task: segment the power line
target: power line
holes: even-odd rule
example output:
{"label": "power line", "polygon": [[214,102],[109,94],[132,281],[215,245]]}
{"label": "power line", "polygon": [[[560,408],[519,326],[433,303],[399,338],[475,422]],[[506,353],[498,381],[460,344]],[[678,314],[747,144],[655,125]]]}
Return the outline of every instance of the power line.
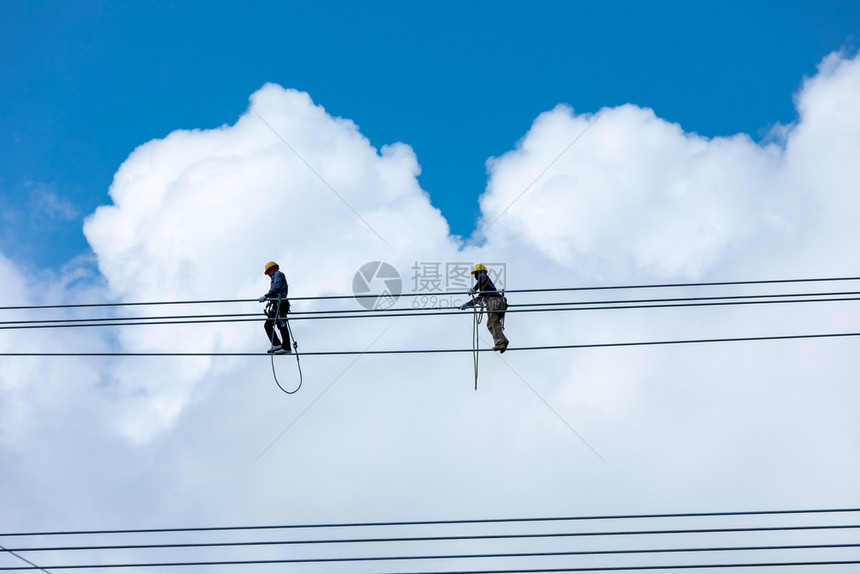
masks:
{"label": "power line", "polygon": [[[745,303],[779,303],[791,297],[800,297],[805,299],[788,300],[792,302],[839,301],[848,300],[857,300],[860,291],[845,291],[841,292],[787,293],[748,295],[710,296],[641,299],[625,299],[585,301],[523,303],[512,305],[522,307],[570,305],[583,306],[604,306],[623,305],[657,304],[654,306],[676,306],[673,304],[696,303],[703,303],[707,304],[712,302],[732,304]],[[845,300],[841,297],[850,297]],[[629,308],[623,306],[618,308]]]}
{"label": "power line", "polygon": [[[842,277],[808,278],[703,282],[594,286],[521,289],[506,289],[505,293],[538,293],[561,292],[620,290],[711,287],[720,286],[735,286],[791,284],[825,282],[842,282],[859,281],[860,277]],[[137,302],[87,303],[43,305],[0,306],[0,311],[19,310],[85,308],[104,307],[144,306],[242,303],[257,302],[257,299],[216,299],[208,300],[157,301]],[[391,294],[353,294],[347,295],[291,297],[291,301],[310,301],[354,299],[373,299],[392,296]],[[447,296],[466,293],[459,291],[439,291],[435,292],[400,293],[396,297]]]}
{"label": "power line", "polygon": [[[434,554],[412,555],[295,558],[266,561],[249,560],[243,561],[148,563],[126,564],[104,564],[99,567],[148,567],[259,564],[297,564],[363,562],[455,560],[546,558],[594,556],[614,556],[660,554],[696,554],[730,552],[778,551],[823,550],[848,549],[860,547],[860,543],[846,543],[844,544],[809,544],[752,546],[657,548],[605,550],[591,550],[540,552],[486,553],[470,554]],[[248,542],[246,543],[211,543],[166,545],[135,545],[46,549],[56,551],[134,549],[164,549],[264,545],[277,545],[281,542]],[[94,565],[64,565],[50,568],[92,568]],[[36,569],[45,570],[22,558],[26,562]],[[0,570],[19,570],[23,568],[5,567]],[[35,552],[41,549],[21,549]]]}
{"label": "power line", "polygon": [[266,530],[301,529],[381,528],[386,527],[480,525],[543,523],[554,522],[644,520],[667,519],[758,517],[767,517],[820,514],[833,515],[860,513],[860,507],[844,507],[842,508],[790,509],[672,513],[588,515],[572,516],[522,517],[405,521],[348,522],[334,523],[306,523],[294,524],[159,528],[46,531],[12,532],[0,533],[0,538],[15,537],[32,537],[97,535],[142,534]]}
{"label": "power line", "polygon": [[[836,526],[811,526],[777,527],[655,530],[646,531],[513,534],[461,536],[439,536],[350,539],[326,539],[207,542],[63,546],[45,547],[26,547],[5,549],[9,553],[32,552],[106,551],[123,550],[185,549],[270,546],[298,546],[322,544],[328,545],[335,544],[402,543],[521,539],[658,535],[717,534],[736,533],[804,531],[843,529],[859,529],[860,525],[840,525]],[[483,558],[551,557],[601,555],[697,552],[797,550],[860,548],[860,543],[851,543],[718,547],[700,547],[605,550],[587,550],[519,553],[462,554],[330,559],[293,559],[285,562],[311,562],[377,560],[416,560]]]}
{"label": "power line", "polygon": [[[776,562],[745,563],[668,565],[596,567],[562,568],[511,569],[505,570],[458,570],[436,571],[422,571],[422,574],[519,574],[595,572],[634,571],[672,570],[688,569],[740,568],[777,567],[820,566],[835,566],[860,564],[860,560],[834,561]],[[391,574],[405,574],[407,573],[393,572]]]}
{"label": "power line", "polygon": [[[758,342],[766,341],[843,338],[860,336],[860,332],[851,332],[847,333],[832,333],[762,336],[756,337],[733,337],[702,339],[687,339],[654,341],[620,342],[560,345],[548,345],[521,347],[508,347],[506,351],[543,351],[652,346],[717,343]],[[0,357],[223,357],[268,356],[268,353],[252,352],[2,352]],[[336,356],[359,355],[434,354],[471,353],[473,348],[460,348],[456,349],[430,349],[326,351],[304,351],[301,356]],[[491,349],[478,349],[478,352],[491,352]]]}
{"label": "power line", "polygon": [[[860,301],[860,292],[837,292],[833,293],[815,293],[673,298],[598,301],[572,301],[511,304],[505,313],[518,313],[615,310],[635,310],[742,305],[797,304]],[[266,317],[260,313],[224,313],[203,315],[173,315],[130,317],[99,317],[91,318],[0,321],[0,330],[42,329],[166,325],[204,324],[266,321]],[[338,310],[294,311],[289,314],[290,320],[362,319],[397,317],[423,317],[461,315],[461,311],[445,307],[424,308],[394,308],[383,310]],[[794,300],[787,297],[803,297]]]}
{"label": "power line", "polygon": [[[449,569],[438,574],[541,572],[595,572],[651,570],[682,570],[808,566],[839,566],[860,564],[844,552],[860,548],[860,542],[836,538],[839,533],[860,530],[860,523],[824,523],[823,518],[858,514],[860,507],[810,510],[785,509],[753,511],[573,516],[418,521],[368,522],[101,530],[5,533],[1,537],[24,537],[137,536],[158,535],[157,542],[97,543],[7,548],[3,549],[31,566],[0,566],[0,571],[102,569],[321,564],[352,564],[414,563],[407,571],[429,573],[429,562],[445,560]],[[241,533],[284,530],[327,533],[331,531],[358,528],[374,532],[361,535],[349,533],[336,537],[303,537],[299,539],[272,539],[202,540],[164,542],[163,534]],[[199,555],[201,549],[233,548],[237,552],[243,549],[286,546],[293,548],[288,555],[231,554],[229,559]],[[72,552],[99,552],[99,559],[75,559],[41,567],[19,555],[23,553],[51,552],[57,560]],[[671,525],[630,527],[629,520],[695,520],[694,527]],[[495,543],[503,540],[518,541],[519,548],[507,546],[502,550],[477,546],[464,553],[457,544]],[[158,552],[138,561],[116,558],[121,551]],[[674,543],[670,546],[650,546],[643,542],[653,536],[668,536]],[[485,568],[502,559],[521,564],[521,568],[493,570]],[[378,528],[421,528],[420,534],[378,532]],[[562,524],[579,524],[579,529],[521,529],[527,526],[558,526]],[[737,555],[721,563],[698,557],[714,553]],[[690,558],[689,564],[655,563],[682,554]],[[621,539],[638,542],[614,548],[605,543]],[[739,559],[741,554],[764,553],[758,561]],[[385,552],[370,552],[368,545],[386,543]],[[630,559],[647,556],[656,557],[638,565]],[[448,532],[426,533],[426,527],[447,528]],[[351,552],[329,550],[327,545],[342,545]],[[707,543],[692,543],[692,537],[708,536]],[[601,563],[569,561],[602,557]],[[811,524],[796,524],[795,517],[805,516]],[[792,537],[783,541],[773,538],[779,532]],[[797,540],[797,535],[815,536],[809,541]],[[407,544],[409,549],[394,550],[394,544]],[[192,558],[176,552],[199,551]],[[724,523],[729,519],[745,521],[738,525]],[[475,527],[490,527],[490,532],[474,531]],[[742,533],[745,543],[740,546],[735,540]],[[568,540],[569,547],[558,547],[560,540]],[[763,518],[777,519],[781,522],[762,523]],[[703,527],[705,519],[719,521]],[[583,546],[587,538],[595,541],[593,545]],[[520,528],[499,530],[501,525]],[[474,567],[460,569],[469,561]]]}
{"label": "power line", "polygon": [[[681,570],[727,568],[794,567],[803,566],[839,566],[860,564],[860,560],[822,560],[818,561],[731,563],[648,565],[609,566],[597,567],[576,567],[487,570],[454,570],[432,571],[421,570],[421,574],[519,574],[628,571],[671,570]],[[290,559],[261,559],[206,561],[135,563],[108,563],[50,565],[50,569],[95,569],[114,568],[118,569],[217,566],[279,565],[306,562],[342,562],[347,560],[334,558],[314,560]],[[42,569],[36,566],[25,567],[0,567],[1,571]],[[354,558],[353,561],[379,561],[385,559],[377,557]],[[415,570],[408,570],[402,574],[414,574]],[[401,574],[397,572],[390,572],[386,574]]]}
{"label": "power line", "polygon": [[13,549],[6,548],[0,544],[0,552],[6,552],[13,556],[19,560],[26,563],[33,569],[37,569],[48,574],[52,574],[49,571],[42,567],[27,559],[19,554]]}

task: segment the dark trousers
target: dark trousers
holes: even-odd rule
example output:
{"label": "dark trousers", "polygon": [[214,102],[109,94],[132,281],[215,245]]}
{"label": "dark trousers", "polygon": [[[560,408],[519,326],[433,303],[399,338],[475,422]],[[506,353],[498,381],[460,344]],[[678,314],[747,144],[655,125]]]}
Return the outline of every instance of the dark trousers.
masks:
{"label": "dark trousers", "polygon": [[[281,338],[289,348],[290,340],[286,320],[283,314],[280,319],[276,319],[277,315],[277,307],[273,306],[269,306],[266,311],[266,314],[269,319],[265,321],[264,326],[267,336],[272,345],[277,346],[281,345]],[[275,330],[276,324],[281,336],[280,340]]]}

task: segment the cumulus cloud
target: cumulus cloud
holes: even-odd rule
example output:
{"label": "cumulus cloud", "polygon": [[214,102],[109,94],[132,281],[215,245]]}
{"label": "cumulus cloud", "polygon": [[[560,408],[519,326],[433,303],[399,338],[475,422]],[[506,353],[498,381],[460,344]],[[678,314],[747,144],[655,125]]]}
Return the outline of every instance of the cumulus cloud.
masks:
{"label": "cumulus cloud", "polygon": [[[571,108],[561,105],[539,117],[515,150],[489,163],[490,183],[481,203],[489,241],[527,241],[530,246],[552,258],[559,265],[586,269],[595,277],[618,280],[630,277],[700,277],[728,256],[738,253],[744,246],[770,233],[783,233],[791,224],[789,202],[779,202],[779,189],[773,187],[782,153],[776,145],[761,147],[745,135],[710,139],[684,132],[681,127],[656,117],[652,111],[629,105],[603,110],[593,115],[576,115]],[[533,184],[528,178],[543,173]],[[567,150],[560,158],[557,151]]]}
{"label": "cumulus cloud", "polygon": [[[121,167],[110,190],[114,205],[99,208],[84,227],[113,296],[123,300],[189,300],[257,297],[268,289],[262,266],[268,259],[280,262],[296,294],[350,293],[354,272],[366,261],[385,259],[403,266],[414,257],[433,257],[453,249],[445,221],[417,185],[418,164],[410,148],[400,143],[375,150],[351,121],[329,116],[305,94],[268,84],[251,97],[251,108],[235,125],[207,131],[181,131],[139,147]],[[165,329],[157,335],[134,329],[121,333],[126,346],[141,350],[205,351],[214,348],[257,349],[261,346],[259,325],[241,331],[233,325]],[[129,369],[119,375],[129,386],[154,392],[165,423],[179,412],[209,361],[189,360],[178,378],[173,371],[163,377]]]}
{"label": "cumulus cloud", "polygon": [[[835,232],[854,246],[850,222],[856,213],[858,163],[852,159],[858,146],[857,61],[835,53],[824,60],[817,75],[807,80],[797,96],[798,121],[780,131],[781,143],[757,144],[744,134],[709,139],[683,131],[682,127],[659,118],[650,110],[628,105],[579,116],[564,104],[539,116],[515,150],[488,162],[489,184],[481,203],[487,241],[509,245],[522,240],[560,265],[574,267],[594,278],[621,280],[631,277],[696,279],[716,269],[769,269],[782,271],[788,266],[823,273],[838,272],[846,267],[845,250],[837,253],[817,240]],[[771,258],[778,259],[780,267],[769,267]]]}
{"label": "cumulus cloud", "polygon": [[[857,483],[858,465],[843,458],[858,440],[853,379],[857,364],[849,342],[787,343],[482,355],[479,392],[473,391],[471,356],[304,357],[305,387],[290,399],[278,393],[268,360],[256,357],[141,359],[64,363],[80,379],[74,393],[58,395],[83,410],[65,412],[35,384],[39,377],[60,378],[55,364],[3,363],[3,388],[24,385],[29,395],[3,394],[4,421],[3,458],[20,490],[48,459],[21,460],[13,442],[44,444],[65,424],[78,425],[62,442],[80,476],[60,493],[84,494],[87,478],[111,494],[101,501],[85,496],[109,522],[122,516],[190,522],[265,522],[402,516],[519,515],[751,506],[841,504]],[[110,189],[112,205],[100,207],[84,225],[105,285],[102,297],[125,302],[256,298],[268,288],[262,263],[277,260],[287,274],[293,297],[350,293],[355,272],[367,261],[385,260],[400,270],[408,290],[415,262],[505,262],[509,289],[602,283],[850,275],[854,266],[860,118],[858,60],[834,54],[797,94],[799,118],[771,143],[759,144],[743,134],[707,139],[631,104],[584,115],[563,104],[539,116],[515,149],[488,163],[488,186],[481,200],[480,241],[462,247],[417,182],[420,165],[411,148],[399,142],[376,150],[353,122],[332,116],[303,93],[268,84],[252,95],[248,111],[233,124],[210,130],[179,131],[139,146],[121,166]],[[856,312],[771,308],[514,314],[507,319],[512,346],[761,334],[855,328]],[[473,319],[466,313],[453,318],[292,322],[303,351],[468,347]],[[267,346],[259,322],[126,328],[62,343],[70,348],[110,348],[126,351],[260,351]],[[4,300],[25,299],[32,280],[0,258],[0,267],[13,278],[3,289]],[[81,502],[42,501],[32,490],[25,506],[56,507],[69,522],[80,516]],[[842,462],[840,477],[792,471],[799,460],[820,466]],[[258,303],[207,306],[207,312],[260,312]],[[287,385],[296,383],[293,358],[277,358],[277,370]],[[32,422],[56,416],[56,426],[21,423],[24,412]],[[294,310],[308,310],[322,304],[296,301]],[[532,302],[531,296],[511,294],[511,303]]]}

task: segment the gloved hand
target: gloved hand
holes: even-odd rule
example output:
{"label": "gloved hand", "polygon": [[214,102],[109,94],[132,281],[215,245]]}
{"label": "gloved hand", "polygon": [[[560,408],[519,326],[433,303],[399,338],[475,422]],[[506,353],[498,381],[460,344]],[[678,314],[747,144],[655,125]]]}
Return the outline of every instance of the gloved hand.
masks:
{"label": "gloved hand", "polygon": [[267,301],[267,297],[264,295],[265,296],[261,296],[258,300],[258,302],[265,302]]}

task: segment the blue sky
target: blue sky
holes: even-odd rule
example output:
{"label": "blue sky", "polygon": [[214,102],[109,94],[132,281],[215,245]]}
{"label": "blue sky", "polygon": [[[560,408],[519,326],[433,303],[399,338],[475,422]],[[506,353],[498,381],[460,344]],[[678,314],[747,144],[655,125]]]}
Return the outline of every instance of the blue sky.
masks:
{"label": "blue sky", "polygon": [[511,150],[538,114],[565,102],[580,114],[627,103],[653,108],[658,116],[707,137],[744,132],[759,140],[773,124],[794,121],[793,93],[827,53],[841,49],[854,52],[860,27],[860,4],[851,1],[665,2],[364,2],[260,3],[38,2],[11,0],[0,5],[0,250],[21,264],[58,266],[88,248],[81,230],[83,218],[109,199],[107,194],[114,172],[137,146],[178,129],[203,129],[234,123],[247,108],[249,95],[268,81],[307,92],[332,115],[353,119],[376,148],[401,140],[414,148],[423,171],[418,181],[450,223],[453,233],[467,237],[473,230],[486,180],[485,160]]}

